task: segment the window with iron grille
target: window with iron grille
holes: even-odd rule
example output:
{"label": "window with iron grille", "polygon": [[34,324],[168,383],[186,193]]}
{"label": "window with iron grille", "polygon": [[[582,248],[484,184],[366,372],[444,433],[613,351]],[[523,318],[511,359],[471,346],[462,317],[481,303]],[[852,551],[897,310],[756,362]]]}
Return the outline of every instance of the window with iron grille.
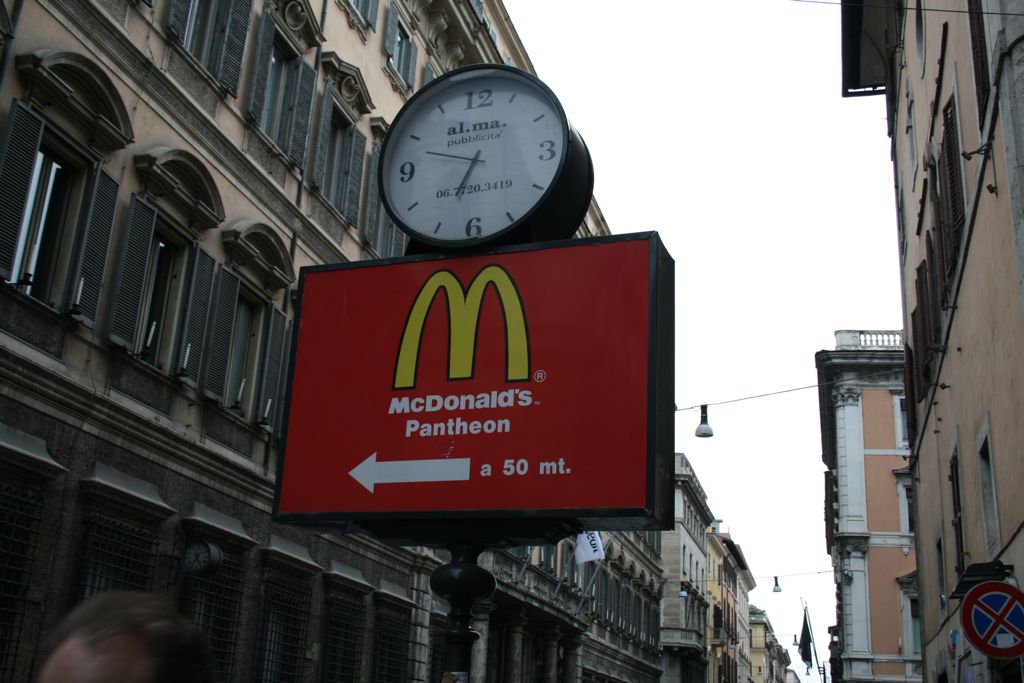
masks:
{"label": "window with iron grille", "polygon": [[152,582],[157,538],[153,533],[130,524],[118,521],[101,514],[95,513],[87,518],[82,555],[80,584],[78,594],[79,599],[85,599],[99,593],[111,590],[150,590]]}
{"label": "window with iron grille", "polygon": [[0,484],[0,681],[14,681],[16,658],[21,633],[25,596],[28,589],[32,563],[35,553],[43,500],[37,491]]}
{"label": "window with iron grille", "polygon": [[187,576],[184,584],[181,607],[182,613],[200,628],[206,636],[221,680],[230,680],[234,671],[235,655],[244,581],[244,566],[236,556],[225,553],[221,564],[215,573],[209,576]]}
{"label": "window with iron grille", "polygon": [[445,620],[438,617],[431,618],[430,631],[430,646],[431,652],[430,669],[431,673],[430,677],[430,681],[441,681],[446,668],[447,644],[445,638]]}
{"label": "window with iron grille", "polygon": [[271,574],[265,578],[263,608],[261,619],[260,674],[257,680],[261,683],[286,683],[302,680],[304,656],[312,591],[307,581]]}
{"label": "window with iron grille", "polygon": [[366,621],[366,609],[362,597],[353,595],[334,595],[327,602],[325,621],[324,654],[322,677],[323,683],[357,683],[360,679]]}
{"label": "window with iron grille", "polygon": [[389,606],[379,606],[376,617],[373,667],[375,683],[406,683],[409,678],[410,615],[408,610]]}

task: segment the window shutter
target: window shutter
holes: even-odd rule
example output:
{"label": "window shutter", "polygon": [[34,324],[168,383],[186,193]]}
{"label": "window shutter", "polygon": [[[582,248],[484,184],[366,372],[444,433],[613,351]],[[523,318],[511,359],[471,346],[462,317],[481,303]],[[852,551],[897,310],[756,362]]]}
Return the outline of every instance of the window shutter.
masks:
{"label": "window shutter", "polygon": [[132,195],[124,234],[121,239],[123,245],[114,294],[109,335],[110,341],[131,351],[135,351],[135,344],[150,261],[150,250],[157,217],[156,210],[137,195]]}
{"label": "window shutter", "polygon": [[379,0],[369,0],[367,8],[367,14],[365,18],[370,29],[375,31],[378,14],[379,4]]}
{"label": "window shutter", "polygon": [[364,213],[363,238],[368,245],[376,247],[376,243],[378,228],[378,220],[380,209],[378,171],[380,155],[380,149],[376,148],[372,154],[369,172],[370,180],[367,195],[366,211]]}
{"label": "window shutter", "polygon": [[482,0],[470,0],[470,4],[479,23],[484,24],[486,20],[483,3]]}
{"label": "window shutter", "polygon": [[284,360],[286,317],[283,312],[268,304],[269,313],[265,339],[262,367],[262,374],[257,413],[257,421],[272,431],[277,422],[277,416],[280,412],[279,406],[282,375]]}
{"label": "window shutter", "polygon": [[316,87],[316,68],[304,62],[300,62],[298,70],[290,137],[288,157],[298,166],[302,167],[305,161],[313,100]]}
{"label": "window shutter", "polygon": [[179,44],[184,44],[185,36],[187,32],[188,20],[191,7],[191,0],[172,0],[168,11],[167,28],[169,34],[172,39]]}
{"label": "window shutter", "polygon": [[221,266],[217,271],[206,349],[204,355],[205,367],[203,372],[202,387],[204,394],[210,398],[220,401],[224,398],[225,387],[232,346],[232,340],[239,290],[239,276],[227,269]]}
{"label": "window shutter", "polygon": [[415,83],[415,69],[417,60],[418,50],[417,46],[410,36],[409,48],[405,56],[407,61],[403,66],[402,71],[402,75],[408,87],[412,88]]}
{"label": "window shutter", "polygon": [[250,15],[252,7],[252,0],[233,0],[228,11],[227,22],[223,51],[218,77],[219,82],[233,97],[237,95],[243,60]]}
{"label": "window shutter", "polygon": [[396,51],[398,38],[399,21],[398,12],[395,5],[391,4],[388,14],[383,44],[384,53],[390,58],[394,56]]}
{"label": "window shutter", "polygon": [[399,228],[394,222],[389,221],[389,228],[391,235],[391,243],[389,256],[396,257],[404,255],[407,244],[408,238],[405,232]]}
{"label": "window shutter", "polygon": [[197,245],[195,251],[184,326],[184,334],[180,348],[177,374],[187,384],[197,388],[203,359],[203,353],[211,303],[215,266],[214,258]]}
{"label": "window shutter", "polygon": [[249,118],[258,124],[262,119],[265,102],[270,63],[275,33],[275,24],[268,7],[263,13],[257,38],[255,57],[253,62],[249,95],[248,112]]}
{"label": "window shutter", "polygon": [[346,161],[346,195],[344,213],[345,217],[354,225],[358,225],[359,205],[361,194],[366,142],[368,138],[352,126],[349,130],[349,143],[347,149],[349,157]]}
{"label": "window shutter", "polygon": [[327,157],[329,153],[329,140],[331,128],[331,121],[333,113],[333,98],[329,91],[329,87],[325,87],[322,97],[317,130],[317,136],[315,153],[310,181],[312,186],[320,190],[320,193],[326,197],[327,193],[324,182],[327,165]]}
{"label": "window shutter", "polygon": [[426,85],[430,82],[435,78],[435,74],[432,66],[429,61],[425,61],[423,68],[421,88]]}
{"label": "window shutter", "polygon": [[0,149],[0,186],[3,190],[0,194],[0,279],[6,281],[11,278],[15,253],[21,228],[22,219],[30,189],[38,152],[44,129],[43,118],[15,100],[10,110],[7,121],[7,129],[3,145]]}
{"label": "window shutter", "polygon": [[940,155],[940,191],[943,197],[943,235],[953,255],[947,265],[950,271],[957,260],[961,232],[965,219],[962,176],[957,114],[954,102],[950,101],[944,108],[943,113],[944,130]]}
{"label": "window shutter", "polygon": [[85,233],[82,238],[82,249],[76,277],[72,281],[72,310],[90,325],[95,323],[111,233],[115,216],[119,184],[118,180],[104,170],[99,170],[96,175],[88,219],[85,224]]}

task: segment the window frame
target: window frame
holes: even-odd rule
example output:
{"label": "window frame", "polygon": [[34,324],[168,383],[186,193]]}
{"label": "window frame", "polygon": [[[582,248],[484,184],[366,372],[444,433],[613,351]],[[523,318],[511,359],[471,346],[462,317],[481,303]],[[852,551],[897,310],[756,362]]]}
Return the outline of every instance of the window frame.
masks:
{"label": "window frame", "polygon": [[[304,60],[304,54],[279,24],[269,4],[264,10],[260,22],[249,86],[248,117],[260,134],[285,156],[294,166],[302,168],[305,164],[317,70]],[[287,59],[276,59],[279,54]]]}
{"label": "window frame", "polygon": [[[9,108],[0,150],[0,178],[7,189],[0,198],[0,281],[10,284],[24,294],[59,312],[69,313],[87,326],[95,326],[111,235],[117,208],[119,181],[101,167],[95,151],[86,150],[32,106],[16,99]],[[51,212],[57,207],[51,194],[39,207],[40,160],[46,158],[54,159],[69,169],[69,181],[57,214]],[[27,270],[24,262],[30,240],[43,247],[49,271],[45,279],[30,277],[40,272],[37,267]],[[37,248],[34,264],[39,264],[39,252]]]}

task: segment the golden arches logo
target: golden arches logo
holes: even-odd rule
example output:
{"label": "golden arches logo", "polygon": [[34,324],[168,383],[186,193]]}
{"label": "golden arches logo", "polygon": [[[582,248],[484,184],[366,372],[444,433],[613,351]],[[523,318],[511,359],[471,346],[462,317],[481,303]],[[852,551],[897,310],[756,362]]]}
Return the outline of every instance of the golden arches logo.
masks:
{"label": "golden arches logo", "polygon": [[432,274],[420,290],[411,307],[399,345],[394,382],[394,389],[407,389],[415,386],[419,355],[426,318],[437,295],[443,291],[446,296],[449,328],[448,380],[470,379],[473,375],[479,319],[485,296],[489,288],[493,288],[501,304],[505,328],[507,381],[523,381],[529,378],[530,369],[529,348],[525,314],[520,295],[509,273],[500,266],[492,264],[482,268],[466,289],[451,271],[441,270]]}

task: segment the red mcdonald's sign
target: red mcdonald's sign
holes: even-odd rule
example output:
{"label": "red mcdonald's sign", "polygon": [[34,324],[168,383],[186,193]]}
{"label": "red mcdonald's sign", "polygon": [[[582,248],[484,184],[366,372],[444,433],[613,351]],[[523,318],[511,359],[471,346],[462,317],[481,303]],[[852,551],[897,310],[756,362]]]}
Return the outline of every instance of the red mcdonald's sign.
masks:
{"label": "red mcdonald's sign", "polygon": [[298,320],[290,377],[285,440],[279,464],[274,514],[277,521],[364,531],[417,542],[438,542],[460,533],[524,539],[556,536],[573,528],[655,528],[670,522],[673,455],[672,262],[654,232],[493,250],[485,254],[450,258],[418,257],[307,268],[301,272]]}

